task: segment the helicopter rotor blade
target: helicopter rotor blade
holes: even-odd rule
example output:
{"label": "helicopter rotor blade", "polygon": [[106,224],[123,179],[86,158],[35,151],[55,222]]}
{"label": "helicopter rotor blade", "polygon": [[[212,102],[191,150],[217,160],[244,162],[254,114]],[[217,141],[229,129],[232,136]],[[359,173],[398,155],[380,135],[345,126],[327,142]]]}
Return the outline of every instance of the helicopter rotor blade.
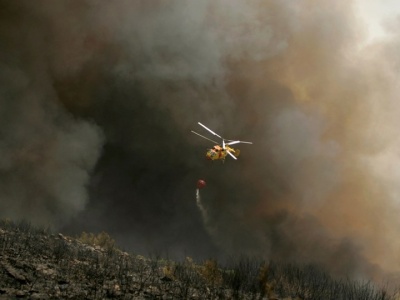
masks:
{"label": "helicopter rotor blade", "polygon": [[214,135],[222,139],[224,139],[222,137],[214,132],[210,129],[201,123],[199,121],[198,124],[207,130]]}
{"label": "helicopter rotor blade", "polygon": [[219,143],[208,138],[194,131],[190,131],[193,133],[201,137],[214,143],[215,144],[219,144]]}
{"label": "helicopter rotor blade", "polygon": [[227,152],[233,159],[237,160],[237,159],[228,149]]}
{"label": "helicopter rotor blade", "polygon": [[225,149],[226,148],[225,145],[225,140],[223,138],[222,143],[222,148]]}
{"label": "helicopter rotor blade", "polygon": [[233,141],[225,144],[227,145],[231,145],[240,143],[253,144],[252,142],[240,141]]}

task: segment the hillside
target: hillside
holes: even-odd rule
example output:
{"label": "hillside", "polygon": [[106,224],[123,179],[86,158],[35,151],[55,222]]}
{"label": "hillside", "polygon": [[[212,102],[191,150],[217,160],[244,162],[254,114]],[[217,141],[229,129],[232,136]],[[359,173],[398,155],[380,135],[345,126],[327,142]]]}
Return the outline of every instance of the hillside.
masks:
{"label": "hillside", "polygon": [[96,235],[84,234],[78,238],[73,238],[36,228],[24,223],[17,224],[7,221],[0,221],[0,299],[26,298],[33,299],[57,299],[61,298],[88,299],[301,299],[366,299],[387,300],[396,298],[382,289],[378,289],[371,284],[349,281],[336,281],[315,267],[268,263],[244,257],[233,261],[222,269],[216,261],[208,260],[199,264],[188,258],[181,262],[175,262],[157,257],[147,258],[127,253],[117,249],[111,237],[104,233]]}

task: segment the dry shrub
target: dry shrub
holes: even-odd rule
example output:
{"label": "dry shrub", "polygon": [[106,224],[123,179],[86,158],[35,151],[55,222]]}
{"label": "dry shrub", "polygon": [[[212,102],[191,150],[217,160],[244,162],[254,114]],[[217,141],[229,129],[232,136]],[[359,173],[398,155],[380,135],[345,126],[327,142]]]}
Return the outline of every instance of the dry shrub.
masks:
{"label": "dry shrub", "polygon": [[218,268],[218,264],[216,260],[206,260],[203,265],[200,269],[199,271],[200,273],[207,283],[213,286],[222,284],[223,279],[221,270]]}
{"label": "dry shrub", "polygon": [[108,249],[113,249],[115,246],[115,240],[110,237],[110,235],[105,232],[102,232],[98,234],[89,233],[83,232],[78,238],[78,240],[85,244],[93,246],[97,246]]}

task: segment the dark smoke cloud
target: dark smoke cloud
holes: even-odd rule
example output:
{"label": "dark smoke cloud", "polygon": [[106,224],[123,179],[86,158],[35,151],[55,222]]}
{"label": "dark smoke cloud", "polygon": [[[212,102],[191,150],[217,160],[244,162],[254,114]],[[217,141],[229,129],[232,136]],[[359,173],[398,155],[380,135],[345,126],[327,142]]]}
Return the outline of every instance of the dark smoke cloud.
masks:
{"label": "dark smoke cloud", "polygon": [[43,39],[46,31],[40,25],[29,27],[36,24],[34,16],[25,18],[27,12],[20,7],[11,7],[1,3],[1,50],[0,73],[1,82],[0,93],[0,154],[0,174],[1,178],[0,189],[0,206],[1,216],[14,219],[26,218],[35,223],[47,226],[60,225],[79,212],[83,210],[88,199],[86,187],[90,180],[90,172],[99,158],[103,139],[101,129],[92,122],[81,119],[76,119],[61,106],[50,79]]}
{"label": "dark smoke cloud", "polygon": [[[397,273],[398,227],[397,179],[398,145],[398,51],[399,40],[394,32],[388,39],[365,46],[363,28],[350,1],[323,2],[319,1],[194,1],[153,1],[40,1],[0,2],[1,76],[1,159],[1,217],[28,219],[39,224],[51,224],[69,232],[107,230],[125,247],[140,252],[156,249],[171,256],[220,257],[242,253],[276,259],[320,264],[335,274],[380,279]],[[254,141],[254,146],[242,145],[240,160],[211,164],[204,160],[204,150],[210,143],[191,134],[190,129],[198,131],[197,120],[224,136]],[[202,192],[202,203],[208,214],[207,231],[196,208],[195,181],[204,177],[209,185]]]}

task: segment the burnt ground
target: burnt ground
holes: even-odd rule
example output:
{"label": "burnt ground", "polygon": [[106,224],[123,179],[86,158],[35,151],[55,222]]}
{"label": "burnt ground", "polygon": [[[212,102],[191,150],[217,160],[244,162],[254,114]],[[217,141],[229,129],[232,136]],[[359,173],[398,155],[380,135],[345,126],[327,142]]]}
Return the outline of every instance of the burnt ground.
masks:
{"label": "burnt ground", "polygon": [[336,299],[369,299],[384,300],[395,299],[394,295],[390,295],[384,288],[378,288],[368,282],[356,282],[348,280],[335,280],[315,266],[298,266],[291,264],[280,264],[242,257],[222,268],[215,260],[206,260],[200,264],[187,257],[180,263],[156,257],[147,258],[119,250],[111,237],[104,233],[98,234],[83,234],[77,238],[68,237],[60,233],[53,233],[48,230],[35,228],[24,222],[18,224],[8,221],[0,221],[0,299],[116,299]]}

